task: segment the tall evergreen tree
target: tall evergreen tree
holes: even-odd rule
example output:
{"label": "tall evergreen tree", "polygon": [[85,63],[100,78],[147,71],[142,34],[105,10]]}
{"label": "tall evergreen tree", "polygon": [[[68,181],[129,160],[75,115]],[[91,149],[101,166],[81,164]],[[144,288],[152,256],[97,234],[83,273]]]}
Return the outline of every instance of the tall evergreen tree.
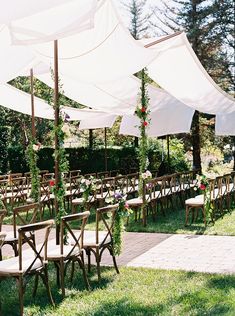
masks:
{"label": "tall evergreen tree", "polygon": [[[155,17],[157,21],[156,25],[164,34],[181,29],[185,30],[195,52],[202,64],[210,75],[221,88],[230,92],[234,89],[233,85],[234,81],[232,69],[234,60],[230,55],[233,47],[234,21],[234,0],[219,1],[215,0],[210,1],[204,0],[170,0],[172,1],[161,0],[161,7],[155,8]],[[201,168],[200,147],[200,114],[197,110],[193,118],[192,128],[193,162],[194,168]],[[159,17],[157,14],[158,10],[160,13]]]}

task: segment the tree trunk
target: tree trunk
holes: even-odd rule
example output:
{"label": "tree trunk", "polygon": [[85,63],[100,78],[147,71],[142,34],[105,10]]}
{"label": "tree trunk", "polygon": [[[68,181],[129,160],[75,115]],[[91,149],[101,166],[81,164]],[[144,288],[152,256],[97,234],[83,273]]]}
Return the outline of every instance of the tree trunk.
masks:
{"label": "tree trunk", "polygon": [[93,130],[91,129],[89,129],[89,148],[92,149],[93,147]]}
{"label": "tree trunk", "polygon": [[196,169],[200,169],[201,171],[201,157],[200,138],[200,124],[199,120],[200,114],[198,111],[195,111],[193,118],[192,125],[192,137],[193,155],[193,168]]}

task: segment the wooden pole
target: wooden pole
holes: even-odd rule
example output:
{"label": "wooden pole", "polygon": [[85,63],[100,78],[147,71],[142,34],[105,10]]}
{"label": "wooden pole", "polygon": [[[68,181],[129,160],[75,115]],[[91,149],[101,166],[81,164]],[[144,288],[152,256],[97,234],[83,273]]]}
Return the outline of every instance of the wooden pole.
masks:
{"label": "wooden pole", "polygon": [[[55,119],[54,117],[55,135],[55,140],[54,138],[55,144],[55,151],[57,151],[59,146],[57,129],[59,122],[59,106],[58,102],[59,98],[59,89],[58,68],[58,42],[56,39],[54,42],[54,113]],[[58,190],[59,176],[59,158],[56,154],[55,159],[55,184],[56,190]],[[59,235],[59,230],[60,228],[58,224],[56,224],[56,243],[58,246],[60,240]],[[58,211],[58,202],[56,196],[55,197],[55,214],[57,217]]]}
{"label": "wooden pole", "polygon": [[35,120],[34,102],[34,83],[33,70],[31,67],[30,72],[30,85],[31,101],[31,124],[32,138],[35,139],[36,137]]}
{"label": "wooden pole", "polygon": [[168,168],[168,172],[170,172],[170,149],[169,144],[170,138],[168,134],[167,137],[167,154],[168,166],[167,170]]}
{"label": "wooden pole", "polygon": [[106,126],[104,130],[105,142],[105,171],[109,170],[108,169],[107,158],[107,130]]}

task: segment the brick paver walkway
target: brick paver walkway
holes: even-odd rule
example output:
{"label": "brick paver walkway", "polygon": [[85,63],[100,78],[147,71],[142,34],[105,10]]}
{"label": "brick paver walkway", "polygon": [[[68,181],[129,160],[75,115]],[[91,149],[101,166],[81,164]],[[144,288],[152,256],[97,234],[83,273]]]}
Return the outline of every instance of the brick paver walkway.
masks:
{"label": "brick paver walkway", "polygon": [[[159,269],[181,270],[214,273],[235,273],[235,237],[229,236],[188,235],[174,234],[176,235],[152,233],[133,233],[129,232],[124,234],[124,245],[122,254],[117,259],[118,265],[137,267],[143,267]],[[112,265],[112,261],[111,257],[108,253],[104,253],[102,261],[102,265]],[[10,247],[4,245],[3,252],[3,256],[8,256],[13,254]],[[1,229],[7,231],[12,228],[6,225]],[[50,238],[55,239],[55,232],[53,229]]]}

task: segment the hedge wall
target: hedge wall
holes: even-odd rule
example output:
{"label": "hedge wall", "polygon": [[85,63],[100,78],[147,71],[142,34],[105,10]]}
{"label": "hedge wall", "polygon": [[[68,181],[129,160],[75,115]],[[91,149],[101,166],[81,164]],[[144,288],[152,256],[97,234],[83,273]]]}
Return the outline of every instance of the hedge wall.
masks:
{"label": "hedge wall", "polygon": [[[105,152],[104,148],[99,149],[79,148],[66,148],[67,158],[69,162],[70,170],[74,170],[81,169],[83,174],[93,172],[105,171]],[[138,150],[133,147],[125,147],[120,149],[112,148],[107,148],[108,164],[108,170],[120,170],[124,173],[129,171],[134,168],[138,168]],[[0,156],[0,168],[1,173],[5,173],[9,171],[14,172],[25,172],[29,170],[27,164],[24,151],[21,145],[18,145],[13,147],[9,147],[6,154]],[[162,169],[161,173],[166,174],[169,170],[170,172],[187,170],[188,166],[184,159],[175,157],[171,157],[171,165],[170,170],[166,167],[167,162],[165,161],[161,163],[161,152],[159,148],[149,148],[149,170],[155,170]],[[42,148],[38,153],[39,157],[38,162],[38,167],[42,170],[48,170],[53,173],[54,166],[53,148]]]}

